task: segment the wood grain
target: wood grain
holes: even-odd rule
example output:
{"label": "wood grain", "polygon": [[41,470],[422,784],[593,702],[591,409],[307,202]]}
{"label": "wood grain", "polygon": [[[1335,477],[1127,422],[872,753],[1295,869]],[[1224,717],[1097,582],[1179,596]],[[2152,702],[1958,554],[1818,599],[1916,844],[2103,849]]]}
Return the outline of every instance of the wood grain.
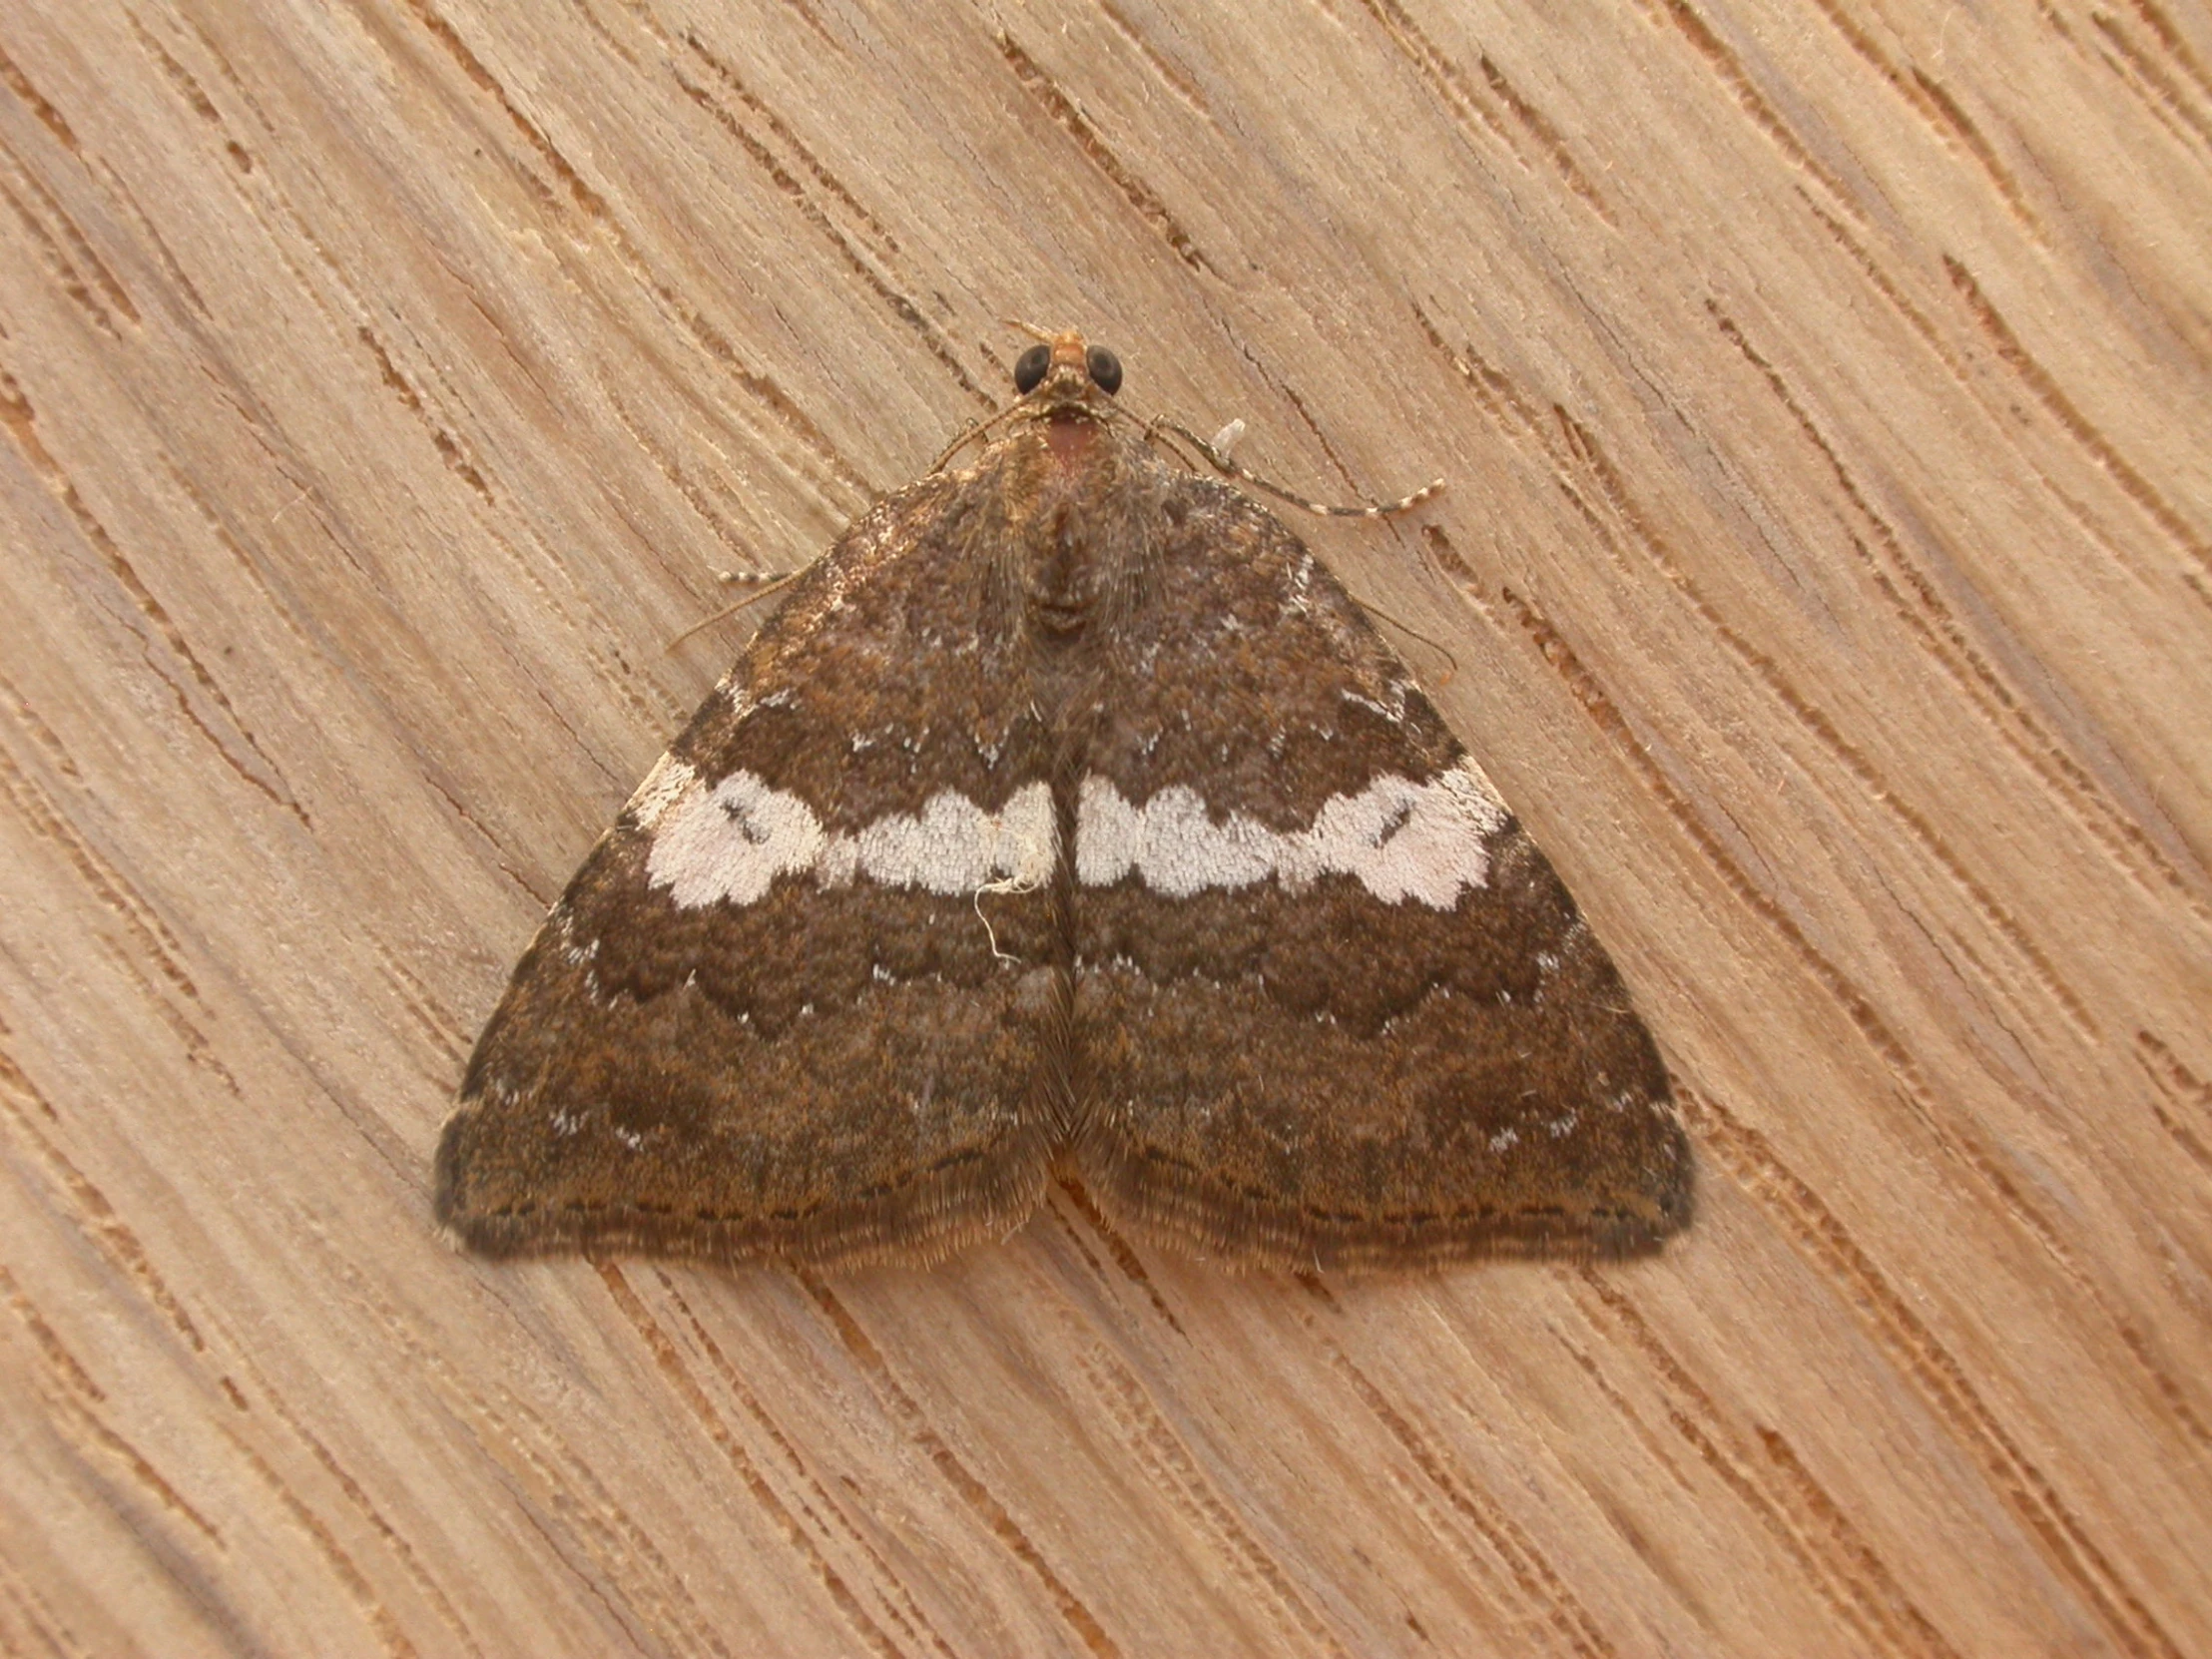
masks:
{"label": "wood grain", "polygon": [[[10,1653],[2164,1655],[2212,1649],[2212,21],[2162,0],[1963,7],[1919,0],[1658,0],[1561,8],[1381,0],[1213,8],[1086,0],[910,8],[860,1],[18,0],[0,18],[0,1649]],[[1022,1234],[928,1273],[718,1272],[625,1260],[494,1267],[444,1251],[427,1225],[428,1155],[470,1041],[546,902],[743,636],[663,644],[717,603],[715,569],[799,563],[1001,395],[1013,316],[1081,326],[1123,354],[1130,401],[1201,428],[1246,418],[1245,460],[1321,496],[1391,495],[1442,471],[1451,492],[1412,520],[1311,536],[1404,643],[1611,946],[1679,1080],[1702,1166],[1699,1223],[1658,1262],[1321,1282],[1225,1275],[1127,1244],[1068,1192]]]}

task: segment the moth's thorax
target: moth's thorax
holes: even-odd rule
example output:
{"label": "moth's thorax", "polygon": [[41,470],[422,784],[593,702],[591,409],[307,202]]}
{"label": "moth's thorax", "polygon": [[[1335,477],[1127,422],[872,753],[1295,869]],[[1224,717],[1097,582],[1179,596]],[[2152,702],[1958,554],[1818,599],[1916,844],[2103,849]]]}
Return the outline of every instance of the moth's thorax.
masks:
{"label": "moth's thorax", "polygon": [[1065,649],[1097,636],[1127,614],[1134,601],[1133,583],[1149,557],[1151,533],[1143,503],[1157,492],[1160,464],[1126,434],[1080,407],[1045,407],[1016,426],[995,452],[1002,505],[1003,550],[1026,636],[1042,650]]}

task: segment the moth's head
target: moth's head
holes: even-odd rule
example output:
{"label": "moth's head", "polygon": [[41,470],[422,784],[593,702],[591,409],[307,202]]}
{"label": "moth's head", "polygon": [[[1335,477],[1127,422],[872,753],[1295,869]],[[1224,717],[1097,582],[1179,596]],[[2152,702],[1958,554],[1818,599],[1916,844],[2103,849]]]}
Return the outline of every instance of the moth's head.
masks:
{"label": "moth's head", "polygon": [[1117,357],[1104,347],[1089,344],[1074,329],[1053,333],[1022,324],[1039,339],[1016,359],[1013,370],[1015,387],[1022,400],[1046,412],[1081,409],[1103,413],[1122,383],[1122,367]]}

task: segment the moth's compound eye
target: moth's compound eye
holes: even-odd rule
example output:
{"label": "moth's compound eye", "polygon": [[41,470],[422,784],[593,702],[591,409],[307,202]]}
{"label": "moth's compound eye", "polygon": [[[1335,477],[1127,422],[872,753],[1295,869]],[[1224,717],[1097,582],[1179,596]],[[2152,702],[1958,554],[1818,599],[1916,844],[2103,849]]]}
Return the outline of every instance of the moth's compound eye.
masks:
{"label": "moth's compound eye", "polygon": [[1038,343],[1027,348],[1016,360],[1013,370],[1013,378],[1018,393],[1025,394],[1035,389],[1043,380],[1051,362],[1051,350],[1048,344]]}
{"label": "moth's compound eye", "polygon": [[1119,359],[1110,351],[1100,346],[1091,346],[1087,351],[1086,367],[1093,382],[1110,395],[1117,393],[1122,382],[1123,372]]}

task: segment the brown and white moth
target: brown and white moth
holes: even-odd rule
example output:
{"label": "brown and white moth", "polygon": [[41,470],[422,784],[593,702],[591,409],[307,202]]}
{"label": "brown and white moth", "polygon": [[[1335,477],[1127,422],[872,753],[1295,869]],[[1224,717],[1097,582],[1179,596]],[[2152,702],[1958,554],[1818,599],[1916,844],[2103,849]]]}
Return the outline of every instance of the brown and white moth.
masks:
{"label": "brown and white moth", "polygon": [[1660,1060],[1612,965],[1545,858],[1342,586],[1283,524],[1240,490],[1173,465],[1115,402],[1121,366],[1071,331],[1023,353],[1012,403],[971,467],[936,471],[877,504],[806,572],[584,862],[523,958],[478,1043],[436,1157],[436,1213],[454,1238],[496,1256],[584,1248],[837,1264],[927,1260],[1020,1226],[1056,1175],[1078,1179],[1112,1220],[1159,1241],[1238,1265],[1386,1268],[1494,1255],[1646,1252],[1689,1220],[1691,1163]]}

